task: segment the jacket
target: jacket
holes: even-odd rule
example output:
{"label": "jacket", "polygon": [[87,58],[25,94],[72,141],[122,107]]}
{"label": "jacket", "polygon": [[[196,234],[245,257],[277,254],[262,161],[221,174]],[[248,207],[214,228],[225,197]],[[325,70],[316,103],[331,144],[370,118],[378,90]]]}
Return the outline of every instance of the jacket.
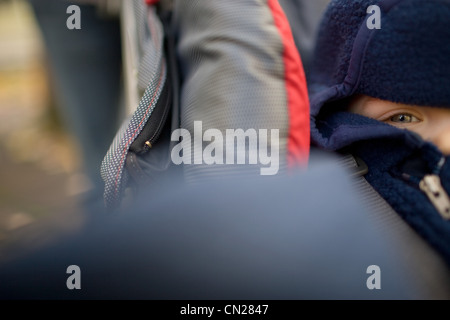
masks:
{"label": "jacket", "polygon": [[[448,85],[450,81],[450,64],[447,59],[450,15],[450,1],[397,0],[361,1],[336,0],[331,3],[324,16],[317,42],[309,87],[311,102],[311,139],[314,147],[340,153],[350,153],[362,159],[370,169],[365,177],[374,188],[411,227],[439,252],[446,262],[450,264],[450,228],[448,195],[450,190],[450,171],[449,158],[430,142],[424,140],[414,132],[398,128],[376,120],[348,112],[349,99],[358,93],[389,101],[422,106],[437,106],[450,107]],[[368,9],[372,4],[380,7],[381,29],[369,28],[368,22],[372,15]],[[431,45],[443,41],[441,46]],[[437,62],[441,67],[434,69]]]}

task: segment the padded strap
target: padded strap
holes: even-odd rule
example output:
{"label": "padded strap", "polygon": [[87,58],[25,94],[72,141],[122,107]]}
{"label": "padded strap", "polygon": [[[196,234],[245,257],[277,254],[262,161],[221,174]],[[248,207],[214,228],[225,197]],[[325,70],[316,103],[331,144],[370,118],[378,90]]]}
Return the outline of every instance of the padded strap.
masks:
{"label": "padded strap", "polygon": [[[125,167],[127,155],[130,147],[144,128],[156,107],[166,82],[167,68],[164,53],[164,34],[163,27],[154,7],[148,6],[142,1],[123,1],[124,11],[130,13],[127,20],[123,22],[125,37],[124,46],[130,45],[133,49],[128,51],[134,55],[128,56],[132,62],[132,68],[135,74],[131,82],[131,91],[138,90],[134,95],[140,95],[142,90],[145,89],[138,105],[129,105],[129,114],[124,121],[102,163],[101,174],[105,184],[104,197],[107,208],[114,208],[119,206],[129,177]],[[133,98],[130,103],[135,103]],[[128,39],[134,40],[128,43]]]}

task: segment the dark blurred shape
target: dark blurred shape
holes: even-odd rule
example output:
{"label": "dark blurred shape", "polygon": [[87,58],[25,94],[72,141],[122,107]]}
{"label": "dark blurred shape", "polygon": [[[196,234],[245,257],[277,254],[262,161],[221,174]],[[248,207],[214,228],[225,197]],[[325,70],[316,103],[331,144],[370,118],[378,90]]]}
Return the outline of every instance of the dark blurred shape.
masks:
{"label": "dark blurred shape", "polygon": [[[449,298],[448,290],[429,292],[427,286],[423,286],[420,265],[429,261],[415,261],[402,254],[404,246],[411,243],[394,243],[379,225],[374,224],[370,210],[359,201],[358,191],[353,188],[348,173],[334,164],[336,160],[318,157],[308,172],[300,172],[287,176],[242,180],[233,178],[187,187],[170,180],[161,183],[139,201],[122,212],[88,224],[76,234],[61,238],[32,252],[18,249],[20,256],[2,263],[0,267],[0,299],[7,299],[408,299]],[[66,268],[71,265],[78,265],[81,271],[81,290],[68,290]],[[372,265],[380,266],[381,273],[381,289],[368,290],[366,283],[369,276],[366,269]]]}
{"label": "dark blurred shape", "polygon": [[295,42],[301,56],[302,61],[306,77],[309,78],[311,62],[315,43],[318,32],[319,24],[323,14],[330,0],[279,0],[280,4],[283,8],[291,26],[292,31]]}
{"label": "dark blurred shape", "polygon": [[[121,93],[121,54],[120,23],[118,17],[101,15],[99,9],[96,5],[57,0],[29,0],[34,12],[45,42],[53,88],[60,107],[59,111],[68,130],[77,140],[80,146],[85,170],[94,187],[94,195],[103,193],[103,183],[100,176],[100,168],[101,162],[111,142],[118,125],[118,116]],[[81,12],[81,29],[69,30],[65,24],[70,15],[66,13],[67,7],[72,4],[79,5]]]}

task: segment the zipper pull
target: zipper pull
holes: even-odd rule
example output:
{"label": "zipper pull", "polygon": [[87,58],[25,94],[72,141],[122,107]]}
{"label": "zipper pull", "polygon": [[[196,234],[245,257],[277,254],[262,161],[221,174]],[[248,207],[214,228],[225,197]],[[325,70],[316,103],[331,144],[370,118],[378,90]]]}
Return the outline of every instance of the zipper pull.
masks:
{"label": "zipper pull", "polygon": [[419,187],[428,197],[437,210],[444,219],[449,220],[450,218],[450,199],[448,195],[442,185],[439,176],[433,174],[431,175],[426,175],[420,182]]}

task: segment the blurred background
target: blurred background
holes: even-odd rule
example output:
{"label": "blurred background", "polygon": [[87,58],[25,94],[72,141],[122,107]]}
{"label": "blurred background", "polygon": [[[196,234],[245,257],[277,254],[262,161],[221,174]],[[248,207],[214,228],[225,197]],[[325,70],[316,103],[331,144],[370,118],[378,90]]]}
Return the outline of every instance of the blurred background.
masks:
{"label": "blurred background", "polygon": [[[119,25],[117,21],[99,13],[98,8],[88,4],[81,4],[83,30],[68,30],[66,26],[68,2],[57,0],[0,0],[0,245],[27,236],[29,232],[39,232],[35,225],[45,225],[42,232],[48,233],[49,224],[54,227],[55,232],[74,228],[82,222],[85,216],[88,201],[97,202],[100,207],[102,187],[99,173],[100,163],[112,139],[116,129],[115,114],[119,99],[120,61]],[[108,50],[109,58],[103,58]],[[44,239],[41,234],[36,239]],[[102,124],[100,118],[107,124]]]}
{"label": "blurred background", "polygon": [[89,188],[88,181],[82,172],[79,146],[70,134],[64,128],[52,91],[44,43],[32,9],[27,1],[16,0],[12,1],[0,1],[0,175],[1,179],[0,190],[0,240],[6,240],[7,236],[12,232],[41,220],[64,214],[68,218],[80,213],[79,196]]}

